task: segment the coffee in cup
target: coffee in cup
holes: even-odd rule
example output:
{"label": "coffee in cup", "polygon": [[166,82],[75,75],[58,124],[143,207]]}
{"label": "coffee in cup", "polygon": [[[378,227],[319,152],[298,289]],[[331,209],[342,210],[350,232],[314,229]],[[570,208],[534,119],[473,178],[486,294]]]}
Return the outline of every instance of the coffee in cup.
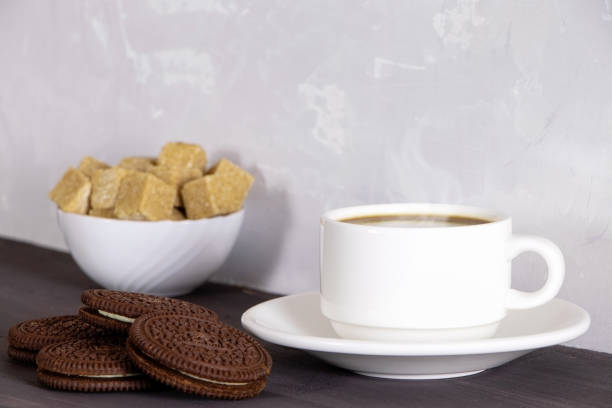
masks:
{"label": "coffee in cup", "polygon": [[[385,204],[343,208],[326,212],[321,218],[321,310],[341,337],[372,340],[400,341],[476,339],[492,335],[508,309],[532,308],[551,300],[559,292],[564,276],[564,261],[560,249],[549,240],[538,237],[511,234],[511,218],[495,212],[472,207],[440,204]],[[543,287],[533,293],[511,289],[511,259],[526,250],[541,254],[548,266],[548,278]]]}
{"label": "coffee in cup", "polygon": [[476,225],[491,222],[491,220],[456,215],[434,214],[374,214],[362,216],[346,218],[339,221],[353,224],[386,227],[404,228],[408,227],[429,228],[451,227],[456,226]]}

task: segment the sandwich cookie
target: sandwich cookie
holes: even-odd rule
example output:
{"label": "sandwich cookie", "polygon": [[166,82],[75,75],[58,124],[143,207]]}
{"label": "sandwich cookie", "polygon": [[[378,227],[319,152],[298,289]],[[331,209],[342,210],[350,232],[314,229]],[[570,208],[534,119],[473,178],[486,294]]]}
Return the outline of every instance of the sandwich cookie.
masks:
{"label": "sandwich cookie", "polygon": [[183,392],[218,398],[239,399],[255,396],[263,390],[271,370],[272,360],[269,354],[255,339],[243,332],[227,325],[195,315],[167,314],[151,314],[143,316],[135,321],[130,329],[127,347],[128,355],[137,367],[150,377],[160,382]]}
{"label": "sandwich cookie", "polygon": [[202,306],[178,299],[138,293],[101,289],[91,289],[83,292],[81,296],[82,303],[87,306],[79,309],[79,316],[86,322],[111,330],[127,333],[131,325],[137,317],[150,313],[192,313],[197,314],[207,319],[217,321],[218,317],[216,313]]}
{"label": "sandwich cookie", "polygon": [[36,358],[38,379],[40,383],[50,388],[69,391],[96,392],[127,391],[143,390],[151,387],[154,383],[141,373],[131,362],[127,356],[125,349],[125,338],[121,336],[106,337],[67,341],[50,345],[41,349]]}
{"label": "sandwich cookie", "polygon": [[9,342],[8,355],[13,359],[32,364],[34,364],[37,352],[45,346],[71,339],[95,337],[108,333],[103,329],[86,323],[77,316],[58,316],[21,322],[9,329],[8,342]]}

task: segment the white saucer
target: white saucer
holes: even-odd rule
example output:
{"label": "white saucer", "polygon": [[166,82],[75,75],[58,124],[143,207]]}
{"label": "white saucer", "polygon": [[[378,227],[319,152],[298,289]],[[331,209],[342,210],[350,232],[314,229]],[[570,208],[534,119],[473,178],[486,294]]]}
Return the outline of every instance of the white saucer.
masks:
{"label": "white saucer", "polygon": [[485,339],[441,342],[387,342],[344,339],[337,336],[329,322],[320,312],[319,293],[307,293],[283,297],[264,302],[249,309],[242,316],[242,325],[253,334],[269,342],[306,351],[329,363],[364,375],[387,378],[404,379],[426,379],[449,378],[469,375],[504,364],[535,349],[566,342],[585,333],[590,324],[590,317],[585,310],[567,301],[556,299],[534,309],[510,311],[493,337]]}

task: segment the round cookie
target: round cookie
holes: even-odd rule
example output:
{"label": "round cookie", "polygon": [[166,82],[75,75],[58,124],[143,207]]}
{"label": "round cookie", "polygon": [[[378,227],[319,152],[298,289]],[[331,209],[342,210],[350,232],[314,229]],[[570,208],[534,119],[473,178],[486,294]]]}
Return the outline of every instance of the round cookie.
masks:
{"label": "round cookie", "polygon": [[35,365],[35,360],[37,352],[29,350],[24,349],[20,349],[9,345],[7,350],[8,356],[14,360],[28,364]]}
{"label": "round cookie", "polygon": [[121,336],[101,336],[103,337],[67,341],[47,346],[40,350],[36,358],[36,362],[38,366],[37,377],[40,383],[50,388],[71,391],[96,392],[127,391],[143,390],[151,387],[154,383],[139,371],[131,362],[126,353],[125,346],[125,339]]}
{"label": "round cookie", "polygon": [[35,361],[36,353],[45,346],[66,340],[99,336],[105,334],[105,330],[84,322],[77,316],[58,316],[52,317],[25,321],[13,326],[9,329],[8,342],[9,342],[8,355],[12,358],[19,361],[33,364]]}
{"label": "round cookie", "polygon": [[127,332],[133,321],[139,316],[150,313],[192,313],[200,315],[209,320],[218,321],[218,315],[211,310],[199,305],[177,299],[146,294],[102,289],[91,289],[83,292],[81,296],[82,303],[88,307],[79,309],[79,314],[83,320],[107,329],[116,331]]}
{"label": "round cookie", "polygon": [[153,314],[143,316],[135,321],[130,329],[127,347],[128,356],[144,373],[158,381],[184,392],[218,398],[239,399],[255,396],[263,390],[272,365],[272,360],[269,354],[257,341],[247,334],[230,326],[194,315],[168,314]]}

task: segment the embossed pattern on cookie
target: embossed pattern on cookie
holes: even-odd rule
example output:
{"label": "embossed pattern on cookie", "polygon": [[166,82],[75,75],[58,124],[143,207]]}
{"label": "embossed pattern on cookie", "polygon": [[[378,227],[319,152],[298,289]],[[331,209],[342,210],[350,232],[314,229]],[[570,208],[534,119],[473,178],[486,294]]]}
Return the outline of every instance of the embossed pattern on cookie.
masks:
{"label": "embossed pattern on cookie", "polygon": [[71,339],[95,337],[106,334],[106,330],[89,324],[83,321],[77,316],[58,316],[26,321],[16,324],[10,328],[8,337],[9,343],[8,355],[14,359],[24,362],[33,363],[38,350],[47,345]]}
{"label": "embossed pattern on cookie", "polygon": [[121,336],[102,336],[104,337],[76,340],[72,340],[50,345],[41,349],[36,358],[38,379],[42,384],[51,388],[76,391],[123,391],[144,389],[151,387],[153,383],[137,369],[127,356],[125,345],[125,338]]}
{"label": "embossed pattern on cookie", "polygon": [[91,289],[83,292],[81,298],[82,302],[89,307],[78,311],[82,318],[90,323],[113,330],[122,331],[127,331],[135,318],[148,313],[189,313],[199,315],[206,319],[215,321],[219,320],[217,314],[208,308],[178,299],[138,293],[101,289]]}
{"label": "embossed pattern on cookie", "polygon": [[254,339],[246,333],[222,323],[204,319],[196,315],[162,314],[144,316],[136,320],[130,329],[130,334],[127,347],[130,358],[148,375],[165,384],[185,392],[221,398],[237,399],[255,396],[263,390],[272,365],[272,359],[265,349]]}

